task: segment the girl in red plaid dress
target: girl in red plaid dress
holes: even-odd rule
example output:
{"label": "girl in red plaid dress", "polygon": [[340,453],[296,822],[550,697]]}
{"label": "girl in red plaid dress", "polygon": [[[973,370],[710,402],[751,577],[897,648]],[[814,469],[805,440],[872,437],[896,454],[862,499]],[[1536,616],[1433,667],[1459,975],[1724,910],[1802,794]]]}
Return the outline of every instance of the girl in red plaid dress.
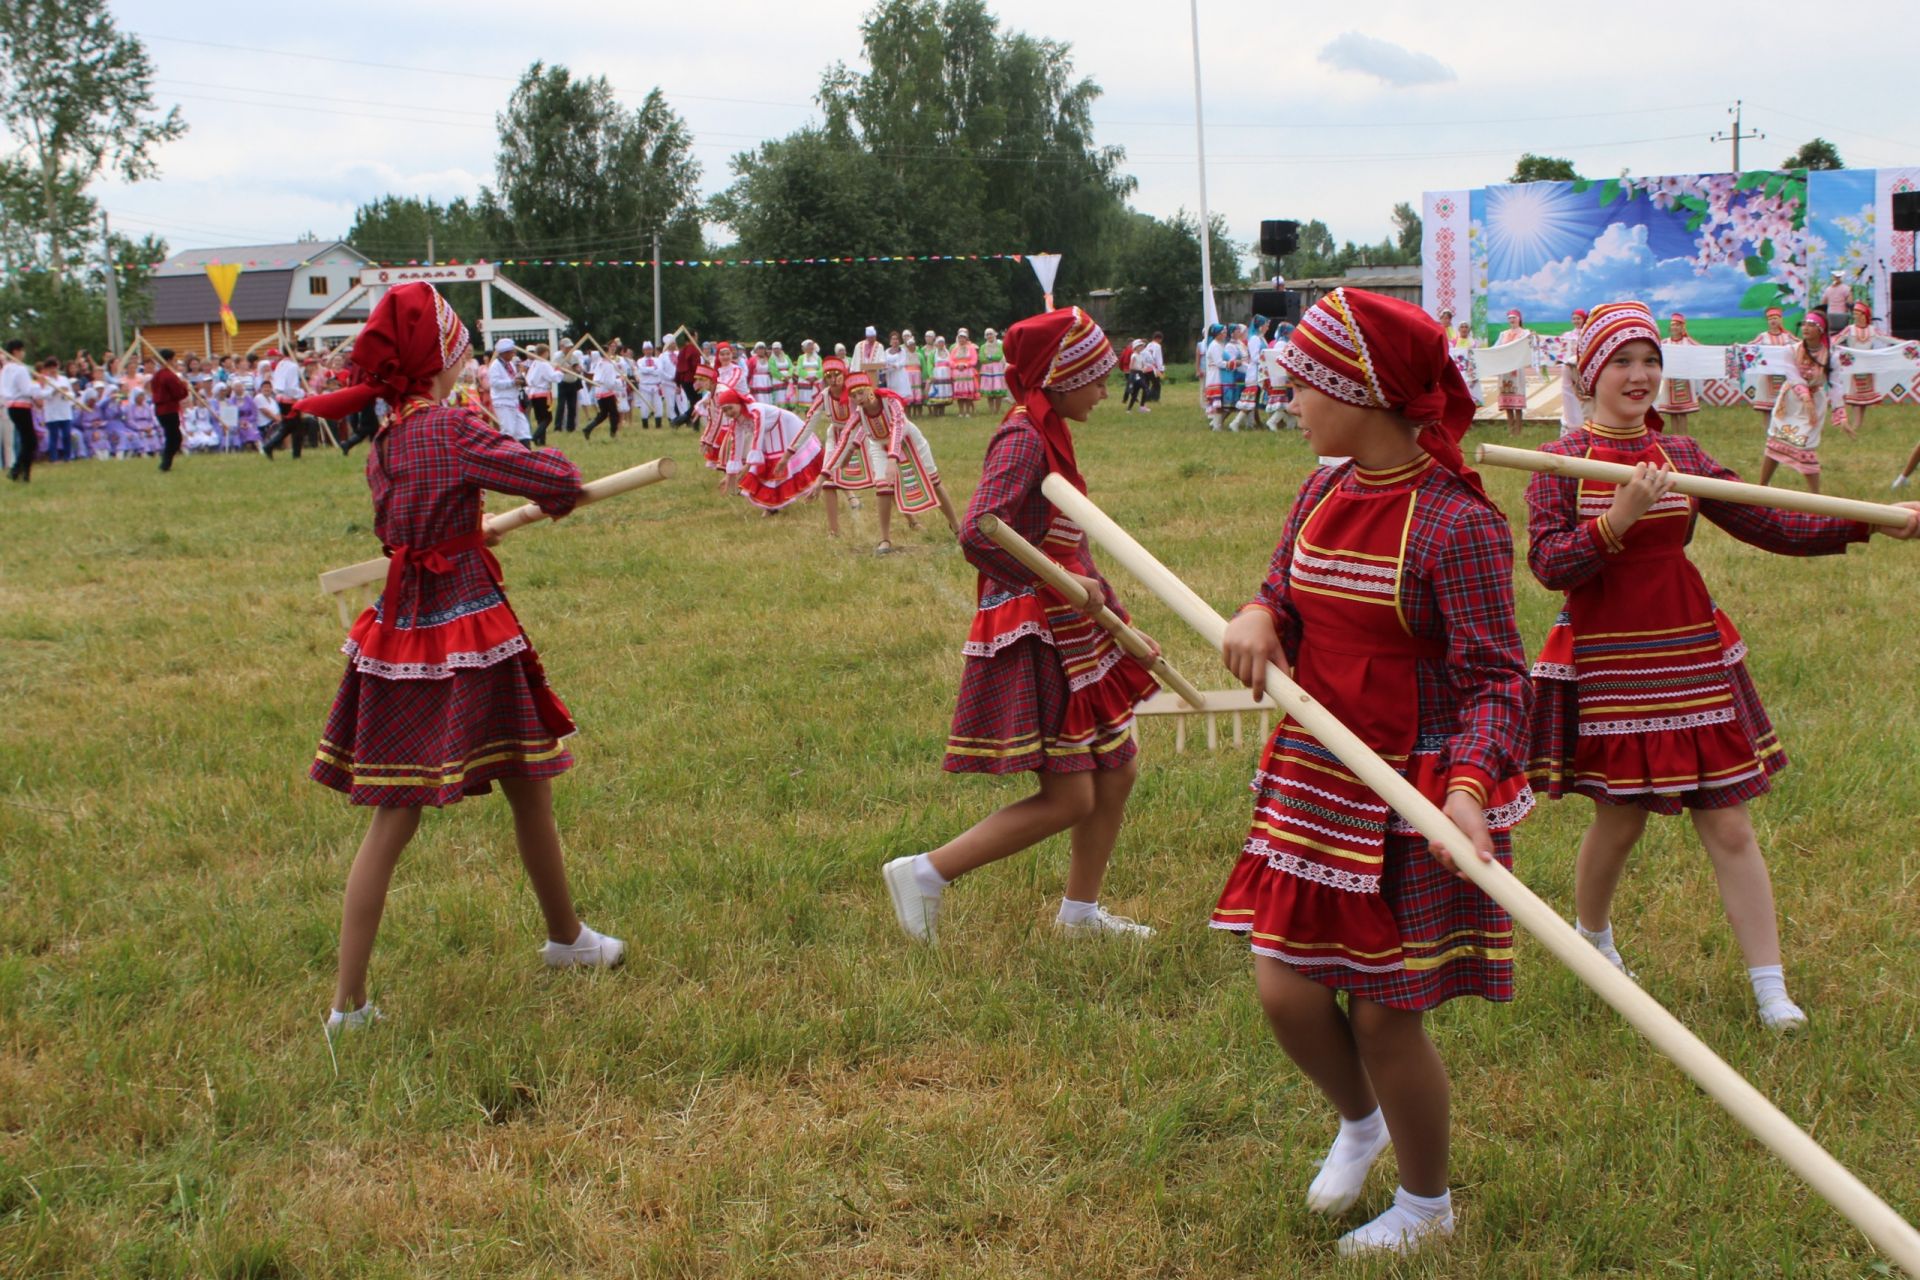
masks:
{"label": "girl in red plaid dress", "polygon": [[[1295,410],[1315,451],[1352,459],[1311,475],[1292,510],[1265,584],[1229,625],[1222,651],[1227,667],[1261,696],[1267,662],[1278,665],[1444,811],[1488,861],[1511,865],[1508,832],[1532,807],[1524,773],[1529,696],[1524,651],[1514,619],[1511,530],[1462,459],[1458,443],[1474,416],[1473,402],[1440,328],[1415,305],[1355,290],[1334,290],[1306,313],[1281,356],[1295,389]],[[1259,997],[1280,1045],[1336,1108],[1341,1129],[1305,1197],[1312,1211],[1341,1214],[1359,1199],[1371,1164],[1392,1143],[1401,1185],[1388,1210],[1340,1239],[1340,1253],[1404,1252],[1454,1229],[1448,1185],[1449,1081],[1424,1025],[1425,1012],[1456,996],[1512,999],[1512,921],[1299,724],[1283,715],[1256,774],[1254,823],[1212,916],[1212,926],[1249,936]]]}
{"label": "girl in red plaid dress", "polygon": [[1016,402],[989,443],[981,479],[960,526],[963,553],[979,570],[977,601],[944,767],[953,773],[1036,773],[1037,793],[1002,809],[936,850],[887,862],[882,874],[900,925],[912,939],[932,942],[943,889],[960,875],[1015,854],[1062,831],[1071,831],[1071,866],[1056,926],[1073,933],[1148,937],[1152,930],[1100,907],[1098,895],[1137,772],[1134,707],[1155,688],[1146,667],[1126,654],[1092,619],[1076,611],[978,529],[980,516],[992,514],[1056,560],[1121,617],[1125,612],[1092,560],[1083,531],[1048,504],[1039,487],[1050,471],[1083,489],[1066,420],[1083,421],[1102,399],[1115,356],[1102,330],[1079,308],[1066,308],[1018,322],[1006,334],[1007,379]]}
{"label": "girl in red plaid dress", "polygon": [[397,408],[376,436],[367,468],[378,534],[391,560],[385,591],[355,623],[344,646],[349,659],[310,776],[376,811],[348,876],[336,992],[328,1033],[367,1026],[381,1015],[367,1000],[367,970],[391,877],[427,806],[441,807],[501,785],[512,808],[519,852],[545,918],[548,937],[542,956],[551,967],[610,966],[621,961],[624,945],[585,926],[574,912],[552,809],[550,778],[572,765],[562,740],[575,730],[504,595],[480,512],[483,488],[523,496],[556,518],[570,512],[582,493],[578,469],[555,450],[529,451],[467,413],[444,405],[468,357],[468,334],[443,298],[427,283],[397,285],[383,297],[354,343],[355,385],[298,403],[297,411],[325,418],[352,416],[381,398]]}
{"label": "girl in red plaid dress", "polygon": [[1529,481],[1529,566],[1544,587],[1567,592],[1566,605],[1534,665],[1531,785],[1553,798],[1576,792],[1593,798],[1596,814],[1580,845],[1575,873],[1576,923],[1584,936],[1624,971],[1610,925],[1611,899],[1650,813],[1688,813],[1710,857],[1730,924],[1743,953],[1762,1024],[1783,1031],[1804,1026],[1807,1017],[1786,993],[1771,882],[1746,806],[1788,762],[1744,665],[1746,646],[1685,553],[1701,515],[1748,544],[1786,556],[1836,554],[1869,537],[1871,526],[1827,517],[1687,497],[1673,491],[1674,472],[1737,480],[1688,436],[1667,436],[1653,406],[1663,373],[1659,337],[1651,312],[1639,302],[1616,302],[1594,309],[1580,332],[1576,383],[1592,407],[1585,427],[1543,447],[1548,452],[1632,466],[1636,477],[1624,486],[1539,473]]}

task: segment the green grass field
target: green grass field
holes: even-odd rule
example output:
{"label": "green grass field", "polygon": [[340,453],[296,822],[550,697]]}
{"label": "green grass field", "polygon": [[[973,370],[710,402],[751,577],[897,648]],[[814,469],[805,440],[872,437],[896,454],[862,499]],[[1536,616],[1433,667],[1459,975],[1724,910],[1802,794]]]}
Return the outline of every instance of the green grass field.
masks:
{"label": "green grass field", "polygon": [[[833,545],[816,506],[766,521],[715,495],[689,432],[630,433],[571,450],[591,477],[667,452],[682,465],[678,479],[509,539],[501,553],[514,601],[583,729],[556,795],[582,914],[630,943],[623,972],[552,976],[538,965],[541,930],[497,795],[430,817],[397,877],[372,977],[387,1023],[328,1052],[322,1040],[342,882],[364,818],[303,776],[344,660],[316,572],[375,554],[361,459],[188,458],[167,478],[146,461],[49,467],[0,495],[0,871],[0,1274],[15,1276],[1301,1277],[1326,1275],[1858,1277],[1884,1273],[1863,1241],[1540,949],[1522,939],[1515,1004],[1452,1003],[1431,1020],[1454,1077],[1456,1240],[1400,1266],[1338,1264],[1333,1240],[1391,1197],[1390,1159],[1346,1223],[1309,1216],[1299,1201],[1332,1132],[1330,1113],[1274,1046],[1256,1010],[1244,947],[1204,927],[1246,826],[1255,746],[1174,755],[1169,724],[1145,727],[1145,766],[1104,897],[1162,932],[1147,946],[1064,944],[1047,927],[1065,868],[1063,840],[981,873],[950,894],[938,950],[911,949],[898,934],[875,872],[885,858],[930,847],[1027,788],[1026,781],[949,777],[939,767],[975,576],[935,523],[875,559],[871,508]],[[1795,762],[1755,812],[1781,901],[1789,980],[1814,1025],[1793,1041],[1762,1035],[1704,855],[1683,821],[1657,822],[1628,877],[1614,920],[1646,987],[1909,1218],[1920,1217],[1920,842],[1914,832],[1917,547],[1879,539],[1839,560],[1770,558],[1703,526],[1694,557],[1752,645],[1751,667]],[[1150,419],[1103,408],[1080,438],[1094,497],[1218,606],[1251,593],[1311,457],[1296,436],[1206,434],[1180,386]],[[1920,410],[1879,411],[1861,441],[1829,440],[1829,492],[1877,498],[1920,432]],[[1520,875],[1565,913],[1585,801],[1544,808],[1516,834]],[[1117,570],[1116,586],[1182,669],[1217,689],[1228,679],[1201,643]],[[993,423],[927,424],[952,492],[964,504]],[[1713,410],[1698,430],[1716,456],[1751,473],[1762,446],[1758,414]],[[1558,600],[1522,577],[1521,630],[1537,647]],[[1490,488],[1522,529],[1521,475],[1495,472]]]}

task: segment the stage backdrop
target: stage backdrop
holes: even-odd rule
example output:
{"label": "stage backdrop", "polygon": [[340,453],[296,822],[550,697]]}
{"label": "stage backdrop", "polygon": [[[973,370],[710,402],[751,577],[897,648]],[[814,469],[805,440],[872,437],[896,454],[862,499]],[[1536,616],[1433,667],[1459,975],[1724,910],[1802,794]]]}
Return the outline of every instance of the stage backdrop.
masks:
{"label": "stage backdrop", "polygon": [[[1763,329],[1765,308],[1781,305],[1793,326],[1835,269],[1873,309],[1883,329],[1889,307],[1887,272],[1916,269],[1914,236],[1890,231],[1890,202],[1894,192],[1920,189],[1920,168],[1824,171],[1791,170],[1534,183],[1425,193],[1423,275],[1429,312],[1443,296],[1489,340],[1515,308],[1534,332],[1551,335],[1568,329],[1571,309],[1623,298],[1644,299],[1660,316],[1683,311],[1695,339],[1712,345],[1748,341]],[[1465,205],[1467,260],[1438,251],[1457,246]],[[1711,387],[1709,399],[1731,398],[1732,388]],[[1448,229],[1447,244],[1438,244],[1438,228]]]}
{"label": "stage backdrop", "polygon": [[1641,298],[1662,316],[1676,310],[1687,314],[1694,337],[1707,344],[1746,339],[1762,326],[1766,307],[1793,305],[1806,295],[1805,222],[1806,174],[1750,173],[1522,184],[1480,189],[1471,196],[1475,251],[1484,255],[1486,319],[1503,324],[1506,311],[1517,307],[1531,322],[1566,322],[1572,309],[1618,298]]}

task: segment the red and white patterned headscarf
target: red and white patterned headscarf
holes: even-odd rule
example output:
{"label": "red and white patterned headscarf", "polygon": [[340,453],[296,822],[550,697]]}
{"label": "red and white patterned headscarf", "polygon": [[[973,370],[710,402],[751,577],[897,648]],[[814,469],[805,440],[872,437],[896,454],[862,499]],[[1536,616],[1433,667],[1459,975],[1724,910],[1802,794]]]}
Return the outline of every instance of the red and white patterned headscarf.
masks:
{"label": "red and white patterned headscarf", "polygon": [[1419,427],[1419,443],[1441,466],[1457,475],[1484,497],[1479,477],[1467,466],[1458,444],[1473,420],[1474,404],[1461,372],[1451,357],[1446,332],[1417,305],[1361,290],[1337,288],[1308,308],[1279,358],[1290,374],[1331,398],[1359,407],[1391,410]]}
{"label": "red and white patterned headscarf", "polygon": [[438,374],[456,364],[471,346],[468,332],[451,307],[431,284],[413,281],[390,288],[376,305],[354,342],[349,358],[352,382],[342,390],[298,400],[295,411],[331,419],[350,417],[382,399],[396,407],[409,397],[426,394]]}
{"label": "red and white patterned headscarf", "polygon": [[1579,332],[1576,380],[1582,396],[1591,397],[1600,371],[1613,354],[1630,341],[1649,341],[1658,353],[1661,338],[1655,318],[1645,303],[1634,301],[1616,301],[1594,308]]}
{"label": "red and white patterned headscarf", "polygon": [[1006,332],[1003,343],[1006,380],[1016,402],[1014,412],[1023,408],[1040,432],[1050,467],[1084,493],[1086,484],[1078,469],[1070,431],[1044,392],[1071,392],[1103,379],[1117,365],[1117,357],[1101,327],[1077,306],[1058,309],[1016,322]]}

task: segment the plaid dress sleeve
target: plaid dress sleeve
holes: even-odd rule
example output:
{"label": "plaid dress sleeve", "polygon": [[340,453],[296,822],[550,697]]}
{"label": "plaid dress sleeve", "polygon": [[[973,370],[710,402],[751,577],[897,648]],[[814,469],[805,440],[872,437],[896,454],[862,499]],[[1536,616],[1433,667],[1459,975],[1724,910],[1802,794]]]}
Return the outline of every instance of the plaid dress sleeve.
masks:
{"label": "plaid dress sleeve", "polygon": [[1481,502],[1463,498],[1443,514],[1444,539],[1426,570],[1446,647],[1445,677],[1457,706],[1457,727],[1448,749],[1450,786],[1469,780],[1478,785],[1477,797],[1484,802],[1497,781],[1525,772],[1528,743],[1531,692],[1525,648],[1517,627],[1513,583],[1513,538],[1505,519]]}
{"label": "plaid dress sleeve", "polygon": [[[1803,556],[1841,554],[1853,543],[1866,542],[1872,529],[1864,523],[1812,514],[1717,500],[1700,499],[1698,513],[1740,541],[1777,554]],[[1667,442],[1668,451],[1676,455],[1676,465],[1689,473],[1722,480],[1739,481],[1737,473],[1717,462],[1691,437],[1677,437]]]}
{"label": "plaid dress sleeve", "polygon": [[530,450],[515,440],[477,421],[471,415],[459,414],[447,434],[453,447],[454,463],[461,481],[479,488],[531,499],[551,518],[566,516],[578,503],[582,489],[580,469],[560,451],[552,449]]}
{"label": "plaid dress sleeve", "polygon": [[[990,441],[979,485],[971,496],[961,526],[960,543],[966,559],[989,578],[1013,588],[1038,586],[1038,578],[979,530],[979,517],[990,513],[1037,545],[1043,536],[1047,521],[1044,508],[1049,507],[1039,489],[1046,473],[1044,449],[1036,432],[1001,428]],[[1036,519],[1035,504],[1042,508]]]}
{"label": "plaid dress sleeve", "polygon": [[[1564,476],[1536,472],[1529,480],[1524,496],[1528,506],[1528,568],[1545,589],[1569,592],[1600,574],[1608,547],[1598,520],[1581,521],[1578,511],[1578,481]],[[1566,454],[1570,452],[1551,443],[1540,451]]]}

